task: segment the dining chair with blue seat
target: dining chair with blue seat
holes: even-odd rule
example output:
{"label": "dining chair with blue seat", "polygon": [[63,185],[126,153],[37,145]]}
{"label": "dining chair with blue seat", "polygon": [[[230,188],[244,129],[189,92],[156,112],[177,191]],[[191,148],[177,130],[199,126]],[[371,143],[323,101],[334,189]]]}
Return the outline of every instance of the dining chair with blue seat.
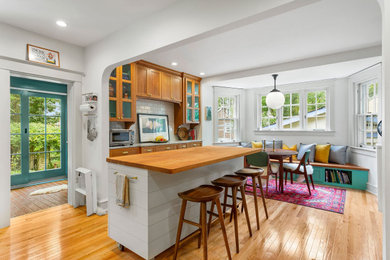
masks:
{"label": "dining chair with blue seat", "polygon": [[284,163],[283,166],[285,173],[285,181],[287,184],[287,177],[289,172],[290,174],[290,180],[292,185],[293,183],[293,174],[295,174],[304,175],[306,183],[308,188],[309,194],[311,197],[311,193],[310,186],[308,178],[310,177],[311,182],[314,190],[315,190],[313,179],[312,174],[313,176],[313,168],[310,164],[309,158],[310,154],[310,150],[308,150],[301,159],[299,163]]}

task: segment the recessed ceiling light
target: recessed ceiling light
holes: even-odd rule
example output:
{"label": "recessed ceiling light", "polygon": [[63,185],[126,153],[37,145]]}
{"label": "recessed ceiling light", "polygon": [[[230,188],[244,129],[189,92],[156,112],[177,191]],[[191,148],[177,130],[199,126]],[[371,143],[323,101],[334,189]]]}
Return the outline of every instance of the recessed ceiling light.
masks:
{"label": "recessed ceiling light", "polygon": [[177,66],[179,64],[176,62],[172,62],[171,65],[173,66]]}
{"label": "recessed ceiling light", "polygon": [[203,72],[198,73],[202,76],[206,74]]}
{"label": "recessed ceiling light", "polygon": [[57,20],[56,22],[57,26],[65,28],[63,27],[67,27],[67,23],[65,21],[61,20]]}

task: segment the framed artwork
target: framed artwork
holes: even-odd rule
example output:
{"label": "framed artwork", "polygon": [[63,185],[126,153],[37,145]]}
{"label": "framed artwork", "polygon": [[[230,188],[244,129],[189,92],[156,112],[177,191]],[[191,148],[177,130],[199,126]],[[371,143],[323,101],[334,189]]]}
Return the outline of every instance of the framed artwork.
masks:
{"label": "framed artwork", "polygon": [[27,60],[38,63],[48,65],[59,67],[60,67],[60,61],[59,52],[57,51],[52,50],[44,48],[29,44],[27,44]]}
{"label": "framed artwork", "polygon": [[160,136],[169,141],[169,130],[168,115],[148,114],[138,113],[137,116],[139,139],[139,143],[153,142],[157,139],[155,138]]}
{"label": "framed artwork", "polygon": [[207,121],[211,121],[212,119],[212,107],[210,106],[206,106],[205,109],[205,116],[206,114],[205,120]]}

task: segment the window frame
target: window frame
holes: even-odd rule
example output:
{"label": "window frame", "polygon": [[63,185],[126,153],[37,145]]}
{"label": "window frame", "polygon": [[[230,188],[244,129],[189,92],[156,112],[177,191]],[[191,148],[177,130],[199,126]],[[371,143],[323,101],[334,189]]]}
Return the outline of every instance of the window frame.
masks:
{"label": "window frame", "polygon": [[[217,95],[215,101],[215,105],[216,109],[215,110],[215,139],[216,143],[227,143],[238,142],[240,138],[239,139],[240,129],[240,99],[240,95],[233,95],[235,94],[229,95],[219,95],[221,94]],[[233,118],[219,118],[218,115],[218,99],[221,98],[233,98],[235,103],[235,110],[233,114]],[[233,120],[234,122],[234,127],[232,128],[234,132],[235,139],[229,139],[225,138],[223,139],[219,139],[218,134],[219,119],[220,120]]]}
{"label": "window frame", "polygon": [[[273,129],[263,129],[261,124],[262,120],[262,110],[260,110],[261,100],[262,96],[266,96],[268,93],[259,93],[256,97],[256,113],[257,127],[256,131],[272,131],[297,132],[301,131],[310,132],[332,132],[331,123],[330,103],[331,95],[330,86],[325,86],[323,85],[319,87],[303,88],[292,89],[287,91],[282,91],[283,94],[291,94],[295,93],[299,94],[299,108],[300,128],[283,128],[282,124],[283,118],[283,107],[277,110],[277,127]],[[307,99],[308,93],[313,92],[317,92],[319,91],[325,91],[326,95],[326,100],[325,104],[326,110],[326,129],[308,129],[307,126]]]}

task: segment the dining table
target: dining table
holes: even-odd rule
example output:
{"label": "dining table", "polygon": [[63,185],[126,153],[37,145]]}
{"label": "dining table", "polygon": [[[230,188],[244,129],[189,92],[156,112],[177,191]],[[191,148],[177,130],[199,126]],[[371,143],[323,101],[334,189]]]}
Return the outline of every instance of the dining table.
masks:
{"label": "dining table", "polygon": [[[296,151],[284,149],[279,149],[267,148],[260,151],[265,152],[269,155],[269,158],[274,160],[278,162],[279,164],[279,190],[282,194],[284,191],[284,171],[283,164],[288,157],[290,163],[291,161],[292,163],[292,156],[298,154],[298,152]],[[246,160],[244,163],[246,168],[247,167]]]}

